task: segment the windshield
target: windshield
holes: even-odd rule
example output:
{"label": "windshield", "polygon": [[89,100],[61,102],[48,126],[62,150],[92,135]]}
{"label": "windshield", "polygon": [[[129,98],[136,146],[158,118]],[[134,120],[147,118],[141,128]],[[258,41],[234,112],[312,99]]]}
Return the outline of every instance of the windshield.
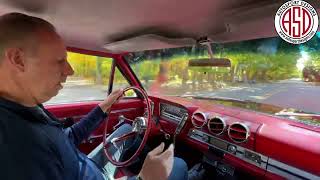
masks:
{"label": "windshield", "polygon": [[152,95],[163,95],[188,97],[215,98],[226,98],[260,103],[273,105],[284,108],[291,108],[310,113],[320,113],[320,31],[311,40],[306,43],[299,45],[289,44],[278,37],[223,44],[211,44],[211,48],[213,52],[213,56],[217,58],[228,58],[231,62],[231,67],[214,67],[210,66],[194,67],[190,67],[188,63],[190,59],[208,57],[208,49],[204,46],[187,47],[171,49],[167,49],[139,52],[126,55],[127,60],[147,92]]}

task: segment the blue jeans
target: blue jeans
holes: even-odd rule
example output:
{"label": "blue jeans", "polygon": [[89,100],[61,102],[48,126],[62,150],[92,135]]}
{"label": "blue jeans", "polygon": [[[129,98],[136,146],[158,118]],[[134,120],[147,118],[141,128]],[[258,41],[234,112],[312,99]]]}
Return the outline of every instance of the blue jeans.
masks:
{"label": "blue jeans", "polygon": [[[113,177],[115,175],[116,167],[109,162],[108,161],[103,151],[103,145],[101,144],[91,152],[88,156],[91,159],[100,167],[105,175],[109,177]],[[175,157],[174,158],[174,162],[172,171],[170,175],[169,176],[168,180],[187,180],[188,178],[188,168],[186,163],[183,159]],[[114,155],[112,156],[117,160],[121,159],[124,153],[125,152],[129,149],[132,149],[135,145],[136,147],[140,145],[140,139],[136,139],[130,138],[132,139],[128,139],[122,143],[116,148],[112,145],[109,149],[109,153]],[[125,124],[121,126],[115,131],[110,135],[108,136],[107,141],[108,141],[115,137],[118,137],[124,134],[131,132],[132,128],[130,124]],[[142,153],[146,153],[148,150],[147,146],[142,152]],[[143,156],[142,159],[137,158],[136,162],[139,161],[144,160]]]}

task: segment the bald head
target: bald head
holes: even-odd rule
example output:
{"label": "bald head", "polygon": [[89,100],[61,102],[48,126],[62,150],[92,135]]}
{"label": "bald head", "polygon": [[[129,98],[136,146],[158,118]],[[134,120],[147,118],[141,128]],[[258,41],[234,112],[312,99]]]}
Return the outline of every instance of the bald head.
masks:
{"label": "bald head", "polygon": [[34,47],[36,43],[39,31],[56,32],[54,26],[48,22],[40,18],[34,17],[19,13],[11,13],[0,16],[0,64],[4,56],[5,49],[10,48],[21,48],[26,49],[24,48]]}
{"label": "bald head", "polygon": [[63,41],[57,33],[52,24],[42,19],[18,13],[11,13],[1,16],[0,17],[0,83],[0,96],[19,103],[26,106],[34,106],[44,102],[55,96],[62,87],[62,83],[66,81],[66,77],[73,74],[73,69],[67,61],[67,53],[65,45]]}

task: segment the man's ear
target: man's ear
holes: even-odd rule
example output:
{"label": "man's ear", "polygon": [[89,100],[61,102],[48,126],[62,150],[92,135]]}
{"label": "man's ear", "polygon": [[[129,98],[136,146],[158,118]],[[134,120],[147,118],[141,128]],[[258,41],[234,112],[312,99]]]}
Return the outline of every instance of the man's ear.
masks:
{"label": "man's ear", "polygon": [[12,65],[19,71],[24,72],[25,70],[25,65],[26,67],[25,60],[25,55],[22,49],[20,48],[9,48],[7,49],[6,49],[4,54],[6,58],[9,62]]}

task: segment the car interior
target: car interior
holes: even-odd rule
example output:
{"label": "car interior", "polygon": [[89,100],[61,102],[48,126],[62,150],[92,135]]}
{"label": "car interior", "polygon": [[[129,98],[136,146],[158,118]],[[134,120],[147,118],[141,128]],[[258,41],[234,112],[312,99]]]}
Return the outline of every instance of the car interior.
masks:
{"label": "car interior", "polygon": [[[186,52],[196,46],[201,46],[206,56],[184,59],[185,67],[194,68],[227,69],[233,67],[233,58],[215,57],[221,44],[235,43],[261,39],[278,37],[274,24],[275,13],[285,1],[279,0],[206,0],[197,1],[189,0],[132,0],[97,0],[93,1],[81,0],[56,1],[42,0],[0,0],[0,15],[11,12],[20,12],[46,19],[54,25],[66,44],[69,52],[111,59],[110,78],[104,90],[105,96],[117,87],[115,83],[115,71],[119,71],[128,84],[125,88],[125,96],[113,105],[106,120],[78,148],[87,155],[102,142],[107,147],[134,135],[140,136],[142,140],[140,147],[119,160],[109,157],[108,170],[110,179],[136,175],[142,166],[133,164],[146,144],[152,149],[162,142],[175,144],[175,155],[185,160],[190,168],[197,164],[201,164],[198,170],[205,169],[204,179],[242,179],[246,178],[263,179],[320,179],[320,111],[311,114],[304,111],[289,111],[285,107],[230,98],[222,99],[211,97],[196,96],[192,93],[177,96],[169,95],[164,91],[152,93],[162,87],[156,85],[152,91],[145,83],[147,81],[140,75],[144,70],[136,68],[140,57],[162,56],[160,52],[171,52],[167,49],[182,49]],[[86,100],[77,102],[46,104],[46,108],[61,120],[66,127],[76,123],[102,101],[100,100]],[[127,123],[134,127],[133,132],[106,143],[106,137],[121,125]],[[320,13],[320,2],[316,0],[307,0],[312,6]],[[292,120],[293,117],[302,117],[302,120]],[[315,110],[320,108],[310,104]],[[256,80],[252,80],[253,87]]]}

